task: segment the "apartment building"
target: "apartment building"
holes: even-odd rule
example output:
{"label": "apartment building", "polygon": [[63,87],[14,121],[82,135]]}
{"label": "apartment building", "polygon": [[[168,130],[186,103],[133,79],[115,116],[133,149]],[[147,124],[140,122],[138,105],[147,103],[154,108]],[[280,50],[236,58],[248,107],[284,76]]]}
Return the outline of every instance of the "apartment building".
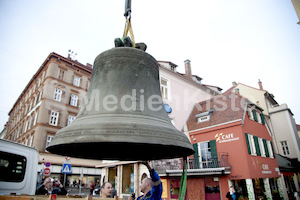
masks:
{"label": "apartment building", "polygon": [[[88,64],[84,65],[75,60],[71,59],[71,56],[65,57],[52,52],[45,60],[26,86],[13,106],[9,113],[9,120],[6,129],[7,132],[5,138],[6,139],[34,147],[38,150],[40,159],[39,163],[38,172],[41,176],[46,163],[51,171],[51,176],[65,181],[65,183],[70,183],[81,180],[83,184],[88,184],[91,180],[95,181],[100,179],[99,175],[101,170],[94,167],[102,161],[71,158],[71,159],[52,154],[46,151],[46,147],[50,143],[52,138],[58,130],[70,124],[76,118],[88,89],[92,70],[92,65]],[[70,162],[72,169],[65,180],[62,171],[62,167],[65,162]]]}

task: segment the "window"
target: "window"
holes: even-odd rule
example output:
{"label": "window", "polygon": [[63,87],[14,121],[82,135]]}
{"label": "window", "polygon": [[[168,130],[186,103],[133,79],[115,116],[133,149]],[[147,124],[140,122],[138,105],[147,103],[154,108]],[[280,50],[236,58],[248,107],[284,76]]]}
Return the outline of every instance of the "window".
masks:
{"label": "window", "polygon": [[61,101],[62,92],[63,91],[57,88],[55,88],[54,96],[54,100],[59,101]]}
{"label": "window", "polygon": [[252,110],[254,120],[258,122],[257,112],[254,110]]}
{"label": "window", "polygon": [[64,76],[64,73],[65,71],[61,69],[59,69],[58,79],[63,80]]}
{"label": "window", "polygon": [[261,155],[262,157],[266,157],[266,154],[264,146],[263,139],[261,138],[259,138],[259,143]]}
{"label": "window", "polygon": [[270,158],[274,158],[274,151],[273,146],[271,141],[267,141],[268,149],[270,157]]}
{"label": "window", "polygon": [[205,112],[200,113],[195,115],[196,118],[198,118],[198,123],[205,122],[205,121],[209,121],[213,111],[215,110],[213,109],[211,109]]}
{"label": "window", "polygon": [[199,117],[198,119],[198,123],[206,121],[209,121],[209,116],[202,116],[204,117]]}
{"label": "window", "polygon": [[282,141],[280,142],[283,154],[284,155],[290,155],[290,152],[287,141]]}
{"label": "window", "polygon": [[275,157],[272,142],[262,138],[257,137],[247,133],[245,133],[248,150],[248,153],[252,155],[257,156],[268,157],[273,158]]}
{"label": "window", "polygon": [[32,135],[31,134],[30,139],[29,146],[32,147],[33,143],[34,136]]}
{"label": "window", "polygon": [[68,125],[72,123],[73,121],[73,119],[74,121],[76,117],[71,115],[69,115],[68,120]]}
{"label": "window", "polygon": [[261,124],[265,124],[265,120],[264,115],[263,113],[260,114]]}
{"label": "window", "polygon": [[169,81],[163,78],[161,78],[160,82],[161,88],[162,98],[166,100],[169,100],[170,99],[169,92],[169,88],[168,90],[169,86],[168,85]]}
{"label": "window", "polygon": [[248,150],[248,153],[252,155],[256,155],[256,152],[255,143],[253,135],[246,133],[245,133]]}
{"label": "window", "polygon": [[128,164],[130,165],[123,165],[122,170],[122,192],[128,194],[133,193],[134,191],[134,165],[132,164]]}
{"label": "window", "polygon": [[51,109],[50,119],[49,124],[52,125],[57,126],[58,122],[59,113],[55,111],[52,111]]}
{"label": "window", "polygon": [[46,145],[46,149],[47,148],[52,140],[53,136],[47,135]]}
{"label": "window", "polygon": [[211,168],[218,167],[218,163],[216,147],[216,141],[214,140],[206,142],[201,142],[193,145],[195,152],[194,159],[195,157],[195,168]]}
{"label": "window", "polygon": [[250,108],[247,108],[248,114],[249,119],[253,120],[253,114]]}
{"label": "window", "polygon": [[80,84],[80,77],[74,76],[73,85],[78,86],[79,88]]}
{"label": "window", "polygon": [[21,182],[23,181],[25,176],[26,166],[27,161],[26,157],[10,153],[0,151],[0,181],[11,182]]}
{"label": "window", "polygon": [[38,102],[41,101],[42,97],[42,91],[40,91],[38,99]]}
{"label": "window", "polygon": [[265,124],[265,120],[264,116],[262,112],[259,112],[255,110],[248,107],[247,110],[248,115],[249,119],[253,120],[261,124]]}
{"label": "window", "polygon": [[70,105],[75,106],[77,106],[78,102],[78,96],[74,94],[71,94],[71,96]]}
{"label": "window", "polygon": [[34,119],[33,126],[35,126],[37,121],[38,113],[38,111],[36,111]]}

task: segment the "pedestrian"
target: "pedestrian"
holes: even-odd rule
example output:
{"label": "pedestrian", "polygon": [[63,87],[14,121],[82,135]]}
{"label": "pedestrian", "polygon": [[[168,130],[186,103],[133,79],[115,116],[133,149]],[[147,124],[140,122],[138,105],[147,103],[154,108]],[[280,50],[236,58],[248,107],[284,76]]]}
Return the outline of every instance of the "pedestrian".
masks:
{"label": "pedestrian", "polygon": [[112,196],[112,191],[113,189],[112,184],[108,182],[104,182],[102,186],[101,187],[101,197],[106,198],[110,198],[111,194]]}
{"label": "pedestrian", "polygon": [[[162,183],[159,176],[155,170],[150,166],[149,162],[144,162],[141,164],[144,164],[148,169],[150,173],[151,178],[144,178],[141,183],[140,186],[141,192],[144,193],[144,194],[138,197],[137,200],[161,200],[162,191],[163,191]],[[135,200],[135,194],[133,193],[129,198],[129,200]]]}
{"label": "pedestrian", "polygon": [[66,190],[58,179],[55,179],[55,180],[50,177],[46,177],[42,185],[38,187],[37,191],[36,192],[37,195],[46,195],[50,194],[65,195],[67,194],[67,190]]}
{"label": "pedestrian", "polygon": [[234,186],[230,186],[230,190],[229,191],[226,195],[226,199],[227,198],[230,200],[237,200],[239,198],[239,194],[234,188]]}
{"label": "pedestrian", "polygon": [[95,188],[95,185],[93,181],[91,181],[90,186],[90,195],[93,195],[93,192]]}

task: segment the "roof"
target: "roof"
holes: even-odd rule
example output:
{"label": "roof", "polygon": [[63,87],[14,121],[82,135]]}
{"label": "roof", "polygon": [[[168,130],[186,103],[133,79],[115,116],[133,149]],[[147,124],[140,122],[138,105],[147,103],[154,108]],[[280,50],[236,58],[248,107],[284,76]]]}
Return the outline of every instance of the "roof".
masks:
{"label": "roof", "polygon": [[[195,130],[224,123],[237,120],[239,119],[243,120],[245,106],[249,101],[244,98],[236,93],[232,92],[233,87],[228,90],[222,94],[214,97],[205,101],[200,102],[195,105],[191,113],[187,122],[187,126],[189,131]],[[206,112],[210,115],[210,120],[198,123],[198,118],[201,114]]]}
{"label": "roof", "polygon": [[300,131],[300,125],[296,124],[296,127],[297,131]]}

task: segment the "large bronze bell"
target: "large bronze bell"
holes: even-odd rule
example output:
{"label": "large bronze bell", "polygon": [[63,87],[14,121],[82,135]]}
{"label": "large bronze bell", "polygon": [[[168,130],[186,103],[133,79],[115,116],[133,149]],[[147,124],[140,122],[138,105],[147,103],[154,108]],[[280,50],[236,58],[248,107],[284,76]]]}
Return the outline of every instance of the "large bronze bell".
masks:
{"label": "large bronze bell", "polygon": [[75,120],[68,126],[63,128],[56,133],[47,149],[49,152],[66,156],[105,160],[149,160],[171,158],[177,158],[192,155],[194,151],[187,137],[173,126],[164,108],[160,91],[158,63],[152,56],[139,49],[123,47],[121,48],[113,48],[102,53],[96,57],[92,73],[91,81],[87,95],[87,102],[80,112]]}

